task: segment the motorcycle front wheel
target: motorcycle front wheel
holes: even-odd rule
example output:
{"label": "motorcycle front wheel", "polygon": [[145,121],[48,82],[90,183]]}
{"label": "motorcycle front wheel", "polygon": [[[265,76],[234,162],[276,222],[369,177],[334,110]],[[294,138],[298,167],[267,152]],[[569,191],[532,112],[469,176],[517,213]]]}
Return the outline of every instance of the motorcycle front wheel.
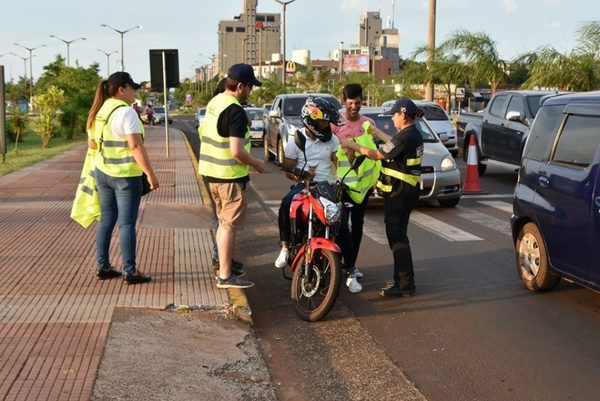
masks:
{"label": "motorcycle front wheel", "polygon": [[337,298],[339,292],[341,272],[340,269],[340,262],[338,254],[326,249],[318,249],[314,251],[309,276],[305,275],[304,261],[305,259],[304,254],[299,258],[293,274],[291,289],[291,296],[295,310],[301,319],[313,322],[321,320],[326,316],[333,306]]}

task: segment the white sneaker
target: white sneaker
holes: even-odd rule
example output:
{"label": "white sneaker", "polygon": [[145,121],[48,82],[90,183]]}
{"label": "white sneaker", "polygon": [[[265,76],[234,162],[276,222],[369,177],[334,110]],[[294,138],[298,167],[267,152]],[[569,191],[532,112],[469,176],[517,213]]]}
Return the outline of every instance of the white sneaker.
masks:
{"label": "white sneaker", "polygon": [[364,276],[364,275],[356,266],[354,271],[353,274],[356,278],[363,278]]}
{"label": "white sneaker", "polygon": [[349,275],[346,281],[346,285],[351,293],[357,293],[361,292],[363,288],[361,284],[357,281],[357,279],[355,275]]}
{"label": "white sneaker", "polygon": [[289,249],[285,248],[282,248],[274,264],[276,268],[280,269],[286,267],[288,263],[289,253]]}

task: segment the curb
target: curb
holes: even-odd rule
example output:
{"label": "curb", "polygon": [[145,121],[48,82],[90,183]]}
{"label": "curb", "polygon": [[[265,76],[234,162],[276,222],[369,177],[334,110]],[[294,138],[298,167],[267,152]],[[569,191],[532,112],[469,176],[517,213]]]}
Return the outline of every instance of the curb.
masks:
{"label": "curb", "polygon": [[[252,324],[252,312],[246,295],[243,289],[239,289],[227,289],[228,296],[232,314],[239,319],[247,323]],[[206,184],[202,176],[198,172],[198,164],[190,144],[185,134],[180,130],[189,153],[196,176],[199,189],[203,204],[206,205],[213,205],[212,199],[210,195]],[[214,234],[213,236],[213,242],[214,240]]]}

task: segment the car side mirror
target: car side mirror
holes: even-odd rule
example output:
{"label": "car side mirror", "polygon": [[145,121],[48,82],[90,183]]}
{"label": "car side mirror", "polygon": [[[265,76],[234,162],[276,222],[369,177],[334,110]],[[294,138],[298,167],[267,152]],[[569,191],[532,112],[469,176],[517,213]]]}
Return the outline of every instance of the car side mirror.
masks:
{"label": "car side mirror", "polygon": [[439,136],[439,137],[442,143],[444,143],[448,141],[449,139],[449,135],[446,133],[442,133],[437,135]]}
{"label": "car side mirror", "polygon": [[279,118],[280,116],[279,112],[276,110],[271,110],[270,112],[269,110],[268,116],[272,118]]}
{"label": "car side mirror", "polygon": [[296,145],[303,153],[305,152],[306,142],[306,137],[299,131],[298,130],[294,136],[294,141]]}
{"label": "car side mirror", "polygon": [[525,123],[525,120],[521,112],[517,111],[508,111],[506,115],[506,119],[510,121],[520,122],[521,123]]}

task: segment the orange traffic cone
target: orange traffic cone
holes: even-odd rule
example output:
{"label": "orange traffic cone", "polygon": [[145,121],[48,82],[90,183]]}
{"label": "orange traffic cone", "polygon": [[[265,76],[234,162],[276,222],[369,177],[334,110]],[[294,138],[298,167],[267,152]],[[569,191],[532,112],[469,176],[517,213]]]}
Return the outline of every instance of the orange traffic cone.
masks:
{"label": "orange traffic cone", "polygon": [[480,185],[479,175],[478,170],[478,161],[476,144],[474,135],[471,135],[468,150],[467,165],[465,183],[463,189],[463,194],[469,194],[484,193]]}

